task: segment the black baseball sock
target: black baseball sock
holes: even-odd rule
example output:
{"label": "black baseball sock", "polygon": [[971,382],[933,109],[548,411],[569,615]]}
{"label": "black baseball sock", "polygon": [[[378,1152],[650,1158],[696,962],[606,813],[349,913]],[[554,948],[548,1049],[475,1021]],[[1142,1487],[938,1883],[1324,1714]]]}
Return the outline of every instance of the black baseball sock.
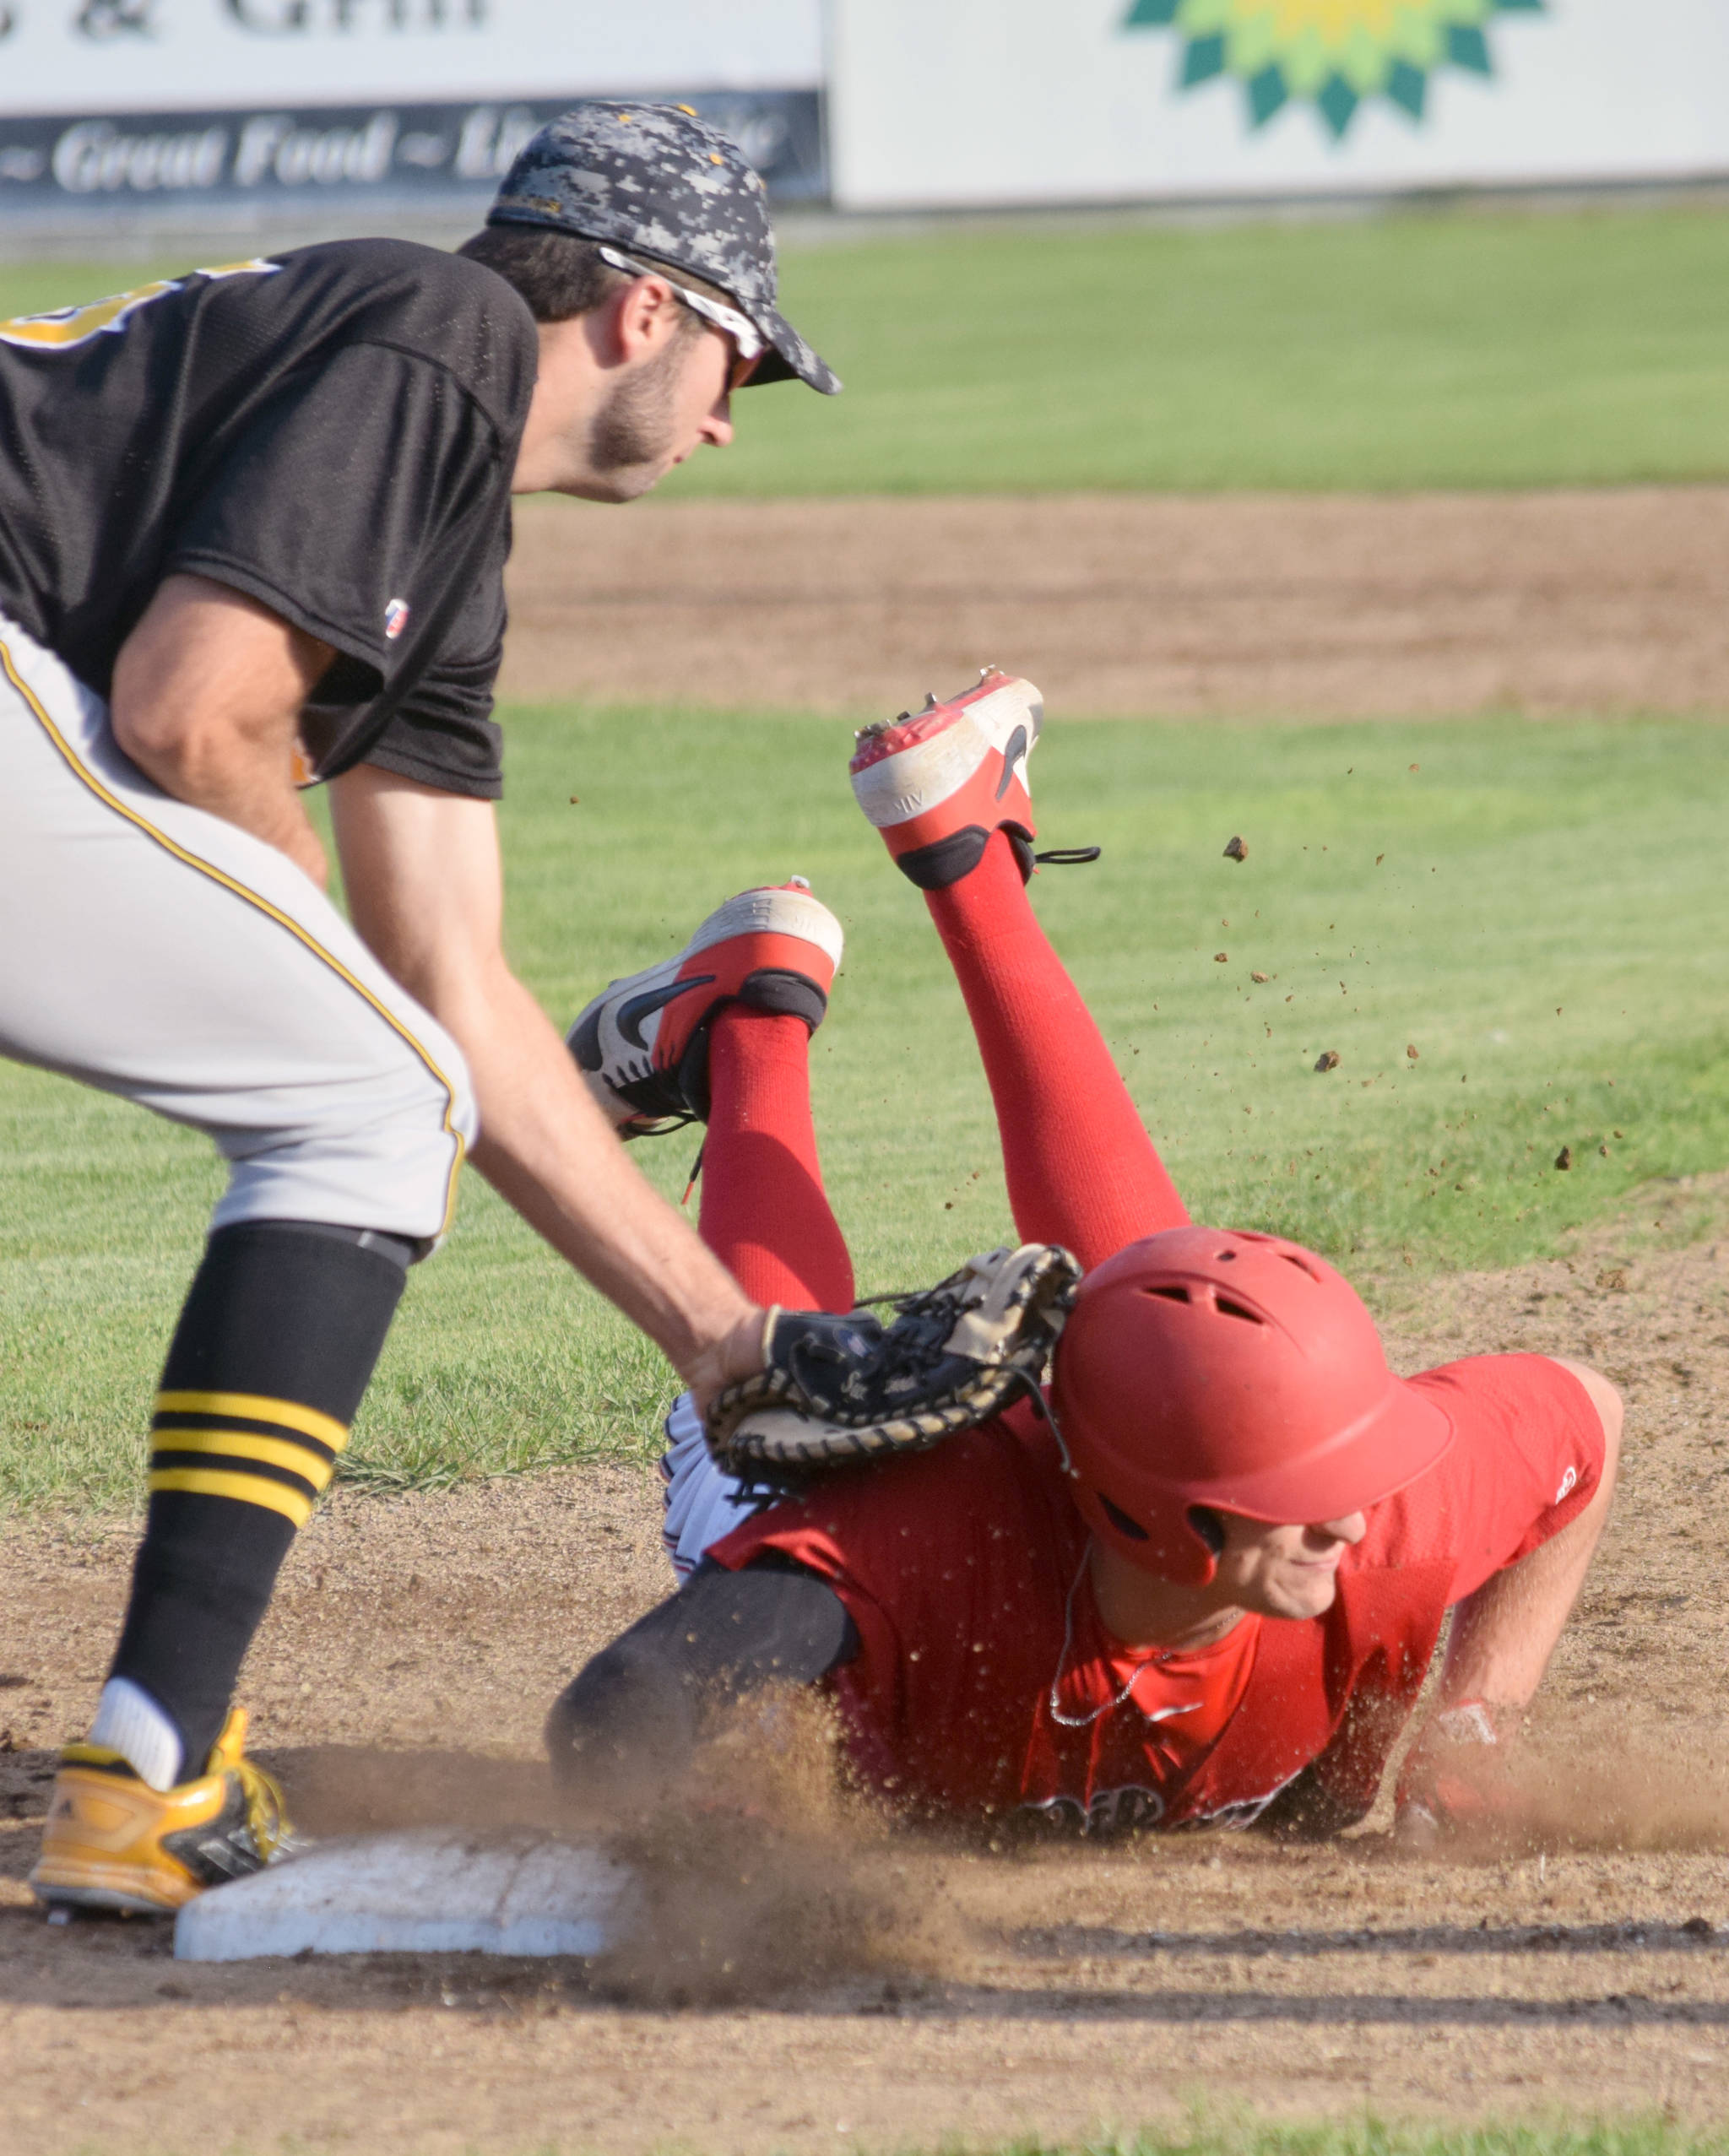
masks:
{"label": "black baseball sock", "polygon": [[182,1738],[181,1779],[198,1773],[222,1728],[241,1665],[268,1602],[281,1562],[331,1476],[398,1304],[415,1246],[396,1237],[295,1222],[263,1222],[225,1227],[211,1236],[170,1348],[154,1418],[148,1515],[125,1622],[110,1674],[139,1687],[173,1722]]}

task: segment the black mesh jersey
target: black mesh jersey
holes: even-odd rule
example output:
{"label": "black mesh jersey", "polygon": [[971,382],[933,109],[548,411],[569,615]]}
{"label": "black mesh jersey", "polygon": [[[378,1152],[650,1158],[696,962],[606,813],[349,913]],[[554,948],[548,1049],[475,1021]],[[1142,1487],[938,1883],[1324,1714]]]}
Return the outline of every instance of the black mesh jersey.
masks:
{"label": "black mesh jersey", "polygon": [[528,308],[493,272],[465,259],[404,241],[336,242],[165,280],[91,306],[0,323],[0,609],[106,697],[119,649],[165,576],[191,572],[241,591],[336,650],[301,725],[313,771],[325,778],[364,760],[447,790],[493,799],[501,790],[500,738],[491,709],[506,619],[501,574],[510,541],[509,484],[536,374],[539,341]]}

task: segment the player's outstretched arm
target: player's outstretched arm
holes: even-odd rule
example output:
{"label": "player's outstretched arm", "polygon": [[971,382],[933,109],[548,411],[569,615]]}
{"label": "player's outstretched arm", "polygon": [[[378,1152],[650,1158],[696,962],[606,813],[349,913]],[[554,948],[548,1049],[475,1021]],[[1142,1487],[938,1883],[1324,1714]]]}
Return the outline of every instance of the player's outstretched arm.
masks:
{"label": "player's outstretched arm", "polygon": [[115,666],[111,704],[115,737],[122,751],[169,795],[231,822],[282,851],[322,887],[327,876],[323,851],[295,788],[293,755],[301,708],[333,657],[331,649],[240,593],[198,576],[173,575],[164,581],[121,650]]}
{"label": "player's outstretched arm", "polygon": [[572,1797],[610,1807],[638,1805],[671,1782],[689,1763],[711,1710],[773,1683],[811,1684],[857,1655],[858,1635],[839,1595],[816,1574],[789,1559],[769,1558],[735,1573],[707,1561],[685,1586],[592,1659],[554,1705],[545,1733],[556,1782]]}
{"label": "player's outstretched arm", "polygon": [[686,1222],[637,1172],[583,1084],[558,1032],[507,965],[501,945],[501,878],[493,807],[361,765],[333,782],[330,791],[339,848],[354,925],[382,963],[452,1033],[467,1058],[480,1119],[474,1163],[546,1240],[654,1340],[701,1402],[727,1380],[761,1368],[762,1316]]}
{"label": "player's outstretched arm", "polygon": [[1575,1603],[1612,1503],[1623,1425],[1623,1403],[1612,1384],[1589,1367],[1556,1357],[1583,1385],[1602,1421],[1604,1454],[1601,1480],[1589,1503],[1565,1527],[1524,1557],[1498,1573],[1455,1607],[1436,1702],[1400,1779],[1399,1829],[1405,1839],[1425,1840],[1450,1823],[1465,1823],[1488,1801],[1508,1746],[1517,1732]]}

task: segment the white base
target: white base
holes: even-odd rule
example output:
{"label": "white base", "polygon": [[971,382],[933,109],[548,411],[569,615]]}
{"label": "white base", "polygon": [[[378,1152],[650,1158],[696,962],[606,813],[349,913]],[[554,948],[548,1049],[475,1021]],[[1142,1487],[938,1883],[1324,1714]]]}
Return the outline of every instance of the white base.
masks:
{"label": "white base", "polygon": [[630,1869],[597,1848],[526,1835],[485,1838],[448,1829],[366,1836],[327,1842],[251,1877],[208,1891],[182,1910],[176,1922],[175,1958],[198,1961],[227,1961],[301,1953],[480,1952],[501,1955],[589,1957],[604,1952],[631,1928],[642,1902],[637,1880]]}

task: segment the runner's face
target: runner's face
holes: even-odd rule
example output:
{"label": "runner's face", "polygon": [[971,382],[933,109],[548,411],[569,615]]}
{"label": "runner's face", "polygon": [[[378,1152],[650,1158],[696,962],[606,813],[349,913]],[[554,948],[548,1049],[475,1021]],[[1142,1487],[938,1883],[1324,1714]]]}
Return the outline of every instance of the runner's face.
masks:
{"label": "runner's face", "polygon": [[1366,1517],[1359,1512],[1341,1519],[1306,1525],[1268,1524],[1220,1513],[1226,1545],[1218,1560],[1216,1585],[1234,1606],[1266,1616],[1305,1620],[1325,1613],[1336,1598],[1337,1568],[1347,1547],[1361,1541],[1366,1530]]}

